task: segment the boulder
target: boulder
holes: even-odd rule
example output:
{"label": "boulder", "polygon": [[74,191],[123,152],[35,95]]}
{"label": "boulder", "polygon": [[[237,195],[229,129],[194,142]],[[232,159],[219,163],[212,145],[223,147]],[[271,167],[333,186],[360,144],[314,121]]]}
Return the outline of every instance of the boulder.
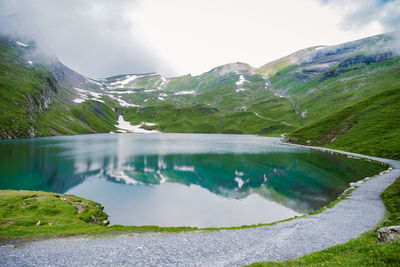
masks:
{"label": "boulder", "polygon": [[400,242],[400,226],[389,226],[387,227],[383,227],[379,229],[378,229],[377,233],[378,239],[380,242]]}

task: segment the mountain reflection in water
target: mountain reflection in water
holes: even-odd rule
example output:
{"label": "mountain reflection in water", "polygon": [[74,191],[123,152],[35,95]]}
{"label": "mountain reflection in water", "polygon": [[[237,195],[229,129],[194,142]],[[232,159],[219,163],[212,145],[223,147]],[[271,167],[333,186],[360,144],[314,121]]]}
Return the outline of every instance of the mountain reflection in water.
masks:
{"label": "mountain reflection in water", "polygon": [[[298,213],[303,213],[317,209],[332,201],[352,182],[381,171],[383,167],[365,161],[313,150],[284,146],[276,143],[277,139],[253,136],[233,135],[160,134],[147,135],[133,134],[90,135],[67,137],[60,137],[5,141],[0,142],[0,189],[11,189],[41,190],[61,193],[77,191],[85,196],[85,190],[93,194],[93,189],[81,190],[80,183],[90,185],[90,181],[99,179],[128,186],[139,186],[156,187],[164,183],[173,183],[188,186],[196,185],[224,198],[240,200],[256,194],[269,201],[273,201]],[[94,199],[104,204],[100,195]],[[136,195],[134,201],[140,201]]]}

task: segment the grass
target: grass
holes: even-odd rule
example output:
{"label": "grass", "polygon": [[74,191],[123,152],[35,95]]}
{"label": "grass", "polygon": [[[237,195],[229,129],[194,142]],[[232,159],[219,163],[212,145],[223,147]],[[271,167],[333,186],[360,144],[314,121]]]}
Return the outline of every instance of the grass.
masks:
{"label": "grass", "polygon": [[[209,227],[205,228],[189,227],[164,227],[148,225],[149,226],[129,226],[117,225],[107,226],[109,222],[104,222],[109,216],[103,212],[103,207],[98,203],[75,196],[37,191],[15,190],[0,190],[0,244],[21,239],[30,239],[79,235],[121,234],[126,233],[161,232],[166,232],[170,233],[186,231],[207,231],[234,230],[252,228],[274,225],[278,223],[284,222],[303,217],[297,216],[279,221],[269,223],[228,227]],[[334,205],[344,198],[342,198],[330,205],[310,214],[318,213]],[[79,204],[84,207],[84,211],[79,213],[76,204]]]}
{"label": "grass", "polygon": [[281,262],[264,262],[252,264],[253,267],[261,266],[337,266],[341,265],[346,266],[400,266],[400,242],[392,243],[378,243],[376,231],[379,227],[394,225],[400,225],[400,176],[396,181],[383,192],[381,196],[389,213],[388,218],[383,221],[378,228],[363,234],[360,237],[353,239],[346,243],[306,255],[297,259]]}
{"label": "grass", "polygon": [[[103,207],[99,204],[95,202],[71,195],[66,195],[53,193],[30,191],[0,190],[0,243],[4,243],[11,239],[48,237],[55,236],[66,236],[84,234],[97,234],[131,232],[142,232],[149,231],[156,232],[160,231],[177,232],[187,230],[195,230],[198,228],[182,227],[135,226],[123,226],[119,225],[107,226],[107,221],[108,215],[103,212]],[[80,206],[83,210],[79,213],[77,206]]]}
{"label": "grass", "polygon": [[[15,138],[30,138],[33,133],[37,136],[68,135],[74,134],[107,132],[115,130],[117,115],[110,106],[94,101],[86,101],[80,104],[73,104],[71,99],[75,98],[71,90],[59,86],[50,70],[52,62],[50,58],[36,56],[34,49],[21,47],[6,38],[0,37],[0,111],[0,139]],[[35,64],[29,64],[28,59],[32,60]],[[44,103],[51,98],[51,103]]]}
{"label": "grass", "polygon": [[[108,105],[95,101],[86,101],[80,104],[76,105],[71,104],[63,99],[63,98],[59,96],[54,99],[54,103],[44,112],[38,115],[38,119],[35,123],[36,136],[39,137],[43,136],[62,135],[84,134],[93,133],[108,133],[117,129],[115,127],[117,115]],[[60,89],[60,91],[64,91],[66,89]]]}
{"label": "grass", "polygon": [[[59,237],[84,234],[87,235],[132,233],[155,232],[169,232],[194,231],[198,230],[205,231],[234,230],[251,228],[274,225],[278,223],[284,222],[303,217],[308,215],[298,216],[270,223],[263,223],[252,225],[248,225],[228,227],[209,227],[205,228],[189,227],[171,227],[147,226],[129,226],[117,225],[107,226],[109,222],[105,222],[109,216],[103,212],[103,207],[98,203],[75,196],[37,191],[18,190],[0,190],[0,243],[5,243],[10,240],[14,241],[23,238],[27,239],[49,237]],[[351,192],[350,192],[328,205],[316,211],[308,213],[309,215],[316,214],[334,206],[342,200],[347,198]],[[84,208],[83,212],[78,211],[77,204]]]}
{"label": "grass", "polygon": [[30,137],[29,133],[32,129],[34,122],[37,118],[37,116],[44,104],[44,95],[56,94],[58,89],[54,78],[50,72],[42,64],[35,64],[35,66],[30,66],[24,57],[25,49],[17,46],[5,39],[0,37],[0,128],[0,139],[11,138],[25,138]]}
{"label": "grass", "polygon": [[345,108],[316,122],[305,126],[289,134],[288,137],[295,143],[314,145],[321,146],[387,158],[400,159],[400,110],[399,106],[400,100],[400,86],[399,88],[382,92]]}
{"label": "grass", "polygon": [[148,129],[156,129],[163,132],[176,133],[215,133],[238,134],[278,134],[295,128],[284,124],[277,120],[268,120],[258,117],[252,112],[224,112],[218,109],[199,104],[199,105],[184,107],[177,107],[170,104],[161,106],[151,106],[140,108],[132,108],[126,109],[124,116],[125,120],[129,121],[133,124],[138,124],[141,122],[148,122],[155,123],[156,126],[144,127]]}
{"label": "grass", "polygon": [[[354,65],[359,69],[350,70],[325,80],[321,80],[325,72],[318,73],[311,79],[302,79],[310,74],[300,65],[292,65],[291,57],[299,58],[310,53],[314,48],[304,49],[290,56],[266,65],[256,71],[244,63],[239,74],[228,64],[197,76],[188,75],[171,78],[162,90],[156,90],[162,82],[160,75],[146,76],[138,78],[128,86],[136,89],[136,93],[119,95],[125,101],[140,105],[141,109],[120,107],[116,101],[104,96],[105,104],[94,101],[86,101],[80,104],[71,103],[76,96],[70,88],[58,88],[50,71],[51,60],[32,58],[33,54],[30,48],[23,48],[4,38],[0,42],[0,108],[3,112],[0,116],[0,138],[28,138],[34,128],[36,136],[66,135],[115,131],[117,113],[125,113],[125,119],[136,124],[142,121],[157,123],[153,128],[166,132],[199,133],[223,133],[276,135],[293,131],[306,124],[315,122],[326,116],[334,114],[347,106],[387,90],[392,90],[400,86],[400,80],[396,78],[400,73],[400,57],[389,59],[378,63]],[[40,108],[43,104],[43,89],[53,94],[52,103],[44,110]],[[348,148],[353,141],[343,138],[336,140],[339,144],[334,148]],[[241,85],[245,91],[237,92],[237,82],[241,74],[248,81]],[[193,90],[195,94],[175,95],[176,92]],[[344,69],[338,65],[330,67],[329,71]],[[109,82],[126,76],[121,75],[108,78]],[[367,52],[362,49],[349,57]],[[168,95],[162,100],[158,99],[161,93]],[[278,98],[275,91],[287,96]],[[34,64],[28,64],[26,59],[33,59]],[[397,136],[397,131],[392,136],[388,136],[391,140]],[[262,71],[269,71],[268,79],[263,75],[267,75]],[[383,147],[390,147],[390,140]],[[33,105],[29,103],[29,98],[33,99]],[[376,152],[386,156],[387,152]],[[372,154],[365,149],[363,153]]]}

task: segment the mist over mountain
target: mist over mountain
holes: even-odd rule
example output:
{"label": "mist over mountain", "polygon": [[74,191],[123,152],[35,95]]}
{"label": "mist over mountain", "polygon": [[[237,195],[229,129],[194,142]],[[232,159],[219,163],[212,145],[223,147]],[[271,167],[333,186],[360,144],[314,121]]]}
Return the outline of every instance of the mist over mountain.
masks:
{"label": "mist over mountain", "polygon": [[136,37],[131,31],[131,25],[124,16],[124,12],[135,5],[135,1],[127,1],[121,0],[110,3],[106,1],[78,1],[58,2],[44,0],[35,2],[25,1],[7,1],[0,3],[0,32],[12,37],[18,37],[24,40],[34,40],[37,47],[41,47],[46,52],[52,51],[66,64],[88,76],[95,77],[102,77],[112,74],[116,75],[123,72],[144,72],[163,71],[172,73],[168,65],[164,62],[152,51],[147,48],[145,43]]}

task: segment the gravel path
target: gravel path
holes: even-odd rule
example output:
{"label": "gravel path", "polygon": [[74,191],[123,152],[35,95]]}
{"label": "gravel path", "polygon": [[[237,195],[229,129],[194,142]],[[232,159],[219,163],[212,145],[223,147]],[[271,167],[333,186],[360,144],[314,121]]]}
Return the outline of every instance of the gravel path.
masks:
{"label": "gravel path", "polygon": [[[25,244],[21,247],[5,246],[0,246],[0,266],[103,266],[119,266],[123,265],[136,266],[239,266],[259,261],[271,260],[280,261],[297,257],[345,242],[376,226],[384,216],[385,209],[379,195],[400,176],[400,161],[367,157],[386,162],[391,164],[395,169],[367,181],[354,191],[351,198],[343,201],[322,213],[274,225],[249,229],[233,230],[224,230],[213,232],[190,232],[174,234],[139,234],[132,236],[122,235],[114,237],[92,238],[76,238],[52,239]],[[359,156],[352,153],[345,154]]]}

